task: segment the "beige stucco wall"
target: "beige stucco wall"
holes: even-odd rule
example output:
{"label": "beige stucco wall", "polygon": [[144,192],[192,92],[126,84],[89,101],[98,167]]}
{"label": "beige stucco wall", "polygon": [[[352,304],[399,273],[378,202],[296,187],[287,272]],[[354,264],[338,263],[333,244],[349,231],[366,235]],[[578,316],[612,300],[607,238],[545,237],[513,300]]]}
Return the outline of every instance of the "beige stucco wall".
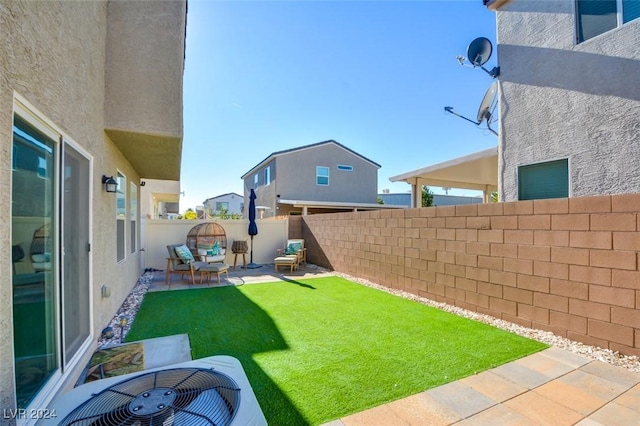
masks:
{"label": "beige stucco wall", "polygon": [[512,0],[497,11],[497,51],[500,68],[500,135],[499,140],[500,200],[510,201],[518,198],[518,166],[566,158],[569,162],[570,196],[581,196],[640,192],[640,176],[637,165],[640,154],[640,123],[640,19],[576,45],[574,2],[563,0],[539,1]]}
{"label": "beige stucco wall", "polygon": [[176,181],[149,179],[143,179],[144,185],[140,189],[140,212],[142,218],[154,218],[154,213],[159,204],[163,202],[178,202],[180,195],[180,182]]}
{"label": "beige stucco wall", "polygon": [[186,1],[109,1],[107,9],[108,15],[105,60],[105,126],[110,137],[138,170],[141,176],[156,179],[180,180],[180,155],[182,144],[182,79],[184,67],[184,54]]}
{"label": "beige stucco wall", "polygon": [[[24,236],[11,234],[11,174],[13,95],[15,91],[35,109],[36,115],[52,125],[63,135],[85,151],[91,157],[92,223],[92,263],[91,276],[93,324],[92,329],[94,342],[102,328],[107,324],[135,283],[141,272],[139,254],[128,254],[124,262],[116,265],[115,212],[116,196],[104,192],[101,182],[102,174],[115,175],[118,170],[132,181],[138,183],[141,175],[105,133],[105,60],[106,56],[108,9],[106,1],[77,2],[59,1],[15,1],[0,3],[0,82],[0,195],[0,244],[6,248]],[[8,272],[0,275],[0,408],[15,408],[13,364],[12,277]],[[6,272],[12,269],[10,256],[0,256],[0,269]],[[102,300],[99,289],[105,283],[112,288],[112,297]],[[65,373],[63,380],[74,381],[80,371],[79,367]],[[181,115],[166,120],[175,128],[181,128]],[[171,77],[177,79],[181,98],[181,75]],[[173,84],[172,80],[162,80],[159,85]],[[12,424],[13,420],[1,419],[2,424]],[[172,53],[179,62],[183,55]],[[153,132],[153,126],[147,126],[143,130]],[[140,98],[145,92],[134,91]],[[158,107],[156,103],[145,109]],[[132,16],[136,14],[134,10],[129,10]]]}

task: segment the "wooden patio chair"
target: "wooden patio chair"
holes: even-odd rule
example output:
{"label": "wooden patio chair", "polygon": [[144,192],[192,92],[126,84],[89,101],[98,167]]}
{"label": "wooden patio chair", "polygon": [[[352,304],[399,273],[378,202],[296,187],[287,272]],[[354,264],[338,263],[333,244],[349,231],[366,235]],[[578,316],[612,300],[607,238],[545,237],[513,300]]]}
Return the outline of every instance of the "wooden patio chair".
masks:
{"label": "wooden patio chair", "polygon": [[189,275],[191,279],[191,284],[195,284],[195,276],[201,267],[209,264],[204,262],[193,260],[185,264],[185,260],[176,253],[176,248],[182,246],[187,247],[183,244],[173,244],[171,245],[167,245],[168,254],[165,283],[170,289],[171,278],[171,274],[180,274],[183,280],[185,274]]}

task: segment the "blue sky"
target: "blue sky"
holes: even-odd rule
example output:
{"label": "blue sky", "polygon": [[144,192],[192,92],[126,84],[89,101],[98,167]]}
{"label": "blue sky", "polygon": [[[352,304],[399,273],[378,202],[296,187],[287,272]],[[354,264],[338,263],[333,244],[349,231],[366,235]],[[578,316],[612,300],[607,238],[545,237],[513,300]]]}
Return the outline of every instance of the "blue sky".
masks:
{"label": "blue sky", "polygon": [[[494,54],[485,66],[489,69],[498,64],[495,49],[495,13],[486,9],[480,0],[414,1],[207,1],[189,0],[184,81],[184,131],[181,186],[185,193],[180,202],[181,211],[200,205],[205,199],[229,192],[243,193],[243,186],[240,177],[272,152],[333,139],[381,165],[378,174],[378,190],[389,189],[393,192],[408,192],[408,184],[390,182],[389,177],[494,146],[498,139],[489,132],[452,115],[445,115],[443,106],[453,106],[455,112],[475,119],[480,101],[493,80],[480,69],[460,66],[455,55],[465,55],[468,44],[476,37],[485,36],[494,43]],[[431,188],[435,193],[442,193],[441,188]]]}

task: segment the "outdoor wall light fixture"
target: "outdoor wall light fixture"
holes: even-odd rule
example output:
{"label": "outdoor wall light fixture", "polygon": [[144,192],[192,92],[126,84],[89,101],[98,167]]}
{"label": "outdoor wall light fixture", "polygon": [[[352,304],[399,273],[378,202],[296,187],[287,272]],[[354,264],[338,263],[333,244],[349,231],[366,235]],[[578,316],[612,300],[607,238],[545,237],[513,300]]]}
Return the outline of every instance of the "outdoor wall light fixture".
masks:
{"label": "outdoor wall light fixture", "polygon": [[117,192],[117,183],[113,176],[108,177],[104,174],[102,177],[102,183],[104,184],[105,190],[108,193],[113,193]]}

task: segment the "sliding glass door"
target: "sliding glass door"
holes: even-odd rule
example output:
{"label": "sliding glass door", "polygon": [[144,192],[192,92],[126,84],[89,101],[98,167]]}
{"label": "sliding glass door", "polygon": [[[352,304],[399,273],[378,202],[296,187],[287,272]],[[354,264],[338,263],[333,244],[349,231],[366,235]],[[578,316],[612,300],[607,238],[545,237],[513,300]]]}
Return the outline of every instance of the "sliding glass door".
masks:
{"label": "sliding glass door", "polygon": [[53,378],[57,378],[82,355],[82,351],[90,344],[91,334],[90,273],[90,192],[91,176],[90,159],[40,119],[26,112],[14,116],[12,163],[12,214],[11,221],[13,265],[12,269],[14,353],[17,402],[20,409],[38,402],[39,392],[52,386]]}
{"label": "sliding glass door", "polygon": [[89,160],[66,142],[63,146],[63,184],[62,225],[63,229],[62,238],[62,297],[64,309],[63,314],[64,366],[75,355],[85,341],[90,337],[89,263],[90,238],[89,233],[89,191],[90,173]]}
{"label": "sliding glass door", "polygon": [[13,319],[16,392],[19,407],[25,407],[60,366],[57,345],[59,341],[57,322],[58,306],[56,302],[58,297],[56,271],[57,245],[55,239],[58,218],[56,212],[57,142],[51,135],[16,116],[14,120],[13,135],[12,180],[12,225],[13,247],[19,247],[23,256],[14,256],[13,280]]}

